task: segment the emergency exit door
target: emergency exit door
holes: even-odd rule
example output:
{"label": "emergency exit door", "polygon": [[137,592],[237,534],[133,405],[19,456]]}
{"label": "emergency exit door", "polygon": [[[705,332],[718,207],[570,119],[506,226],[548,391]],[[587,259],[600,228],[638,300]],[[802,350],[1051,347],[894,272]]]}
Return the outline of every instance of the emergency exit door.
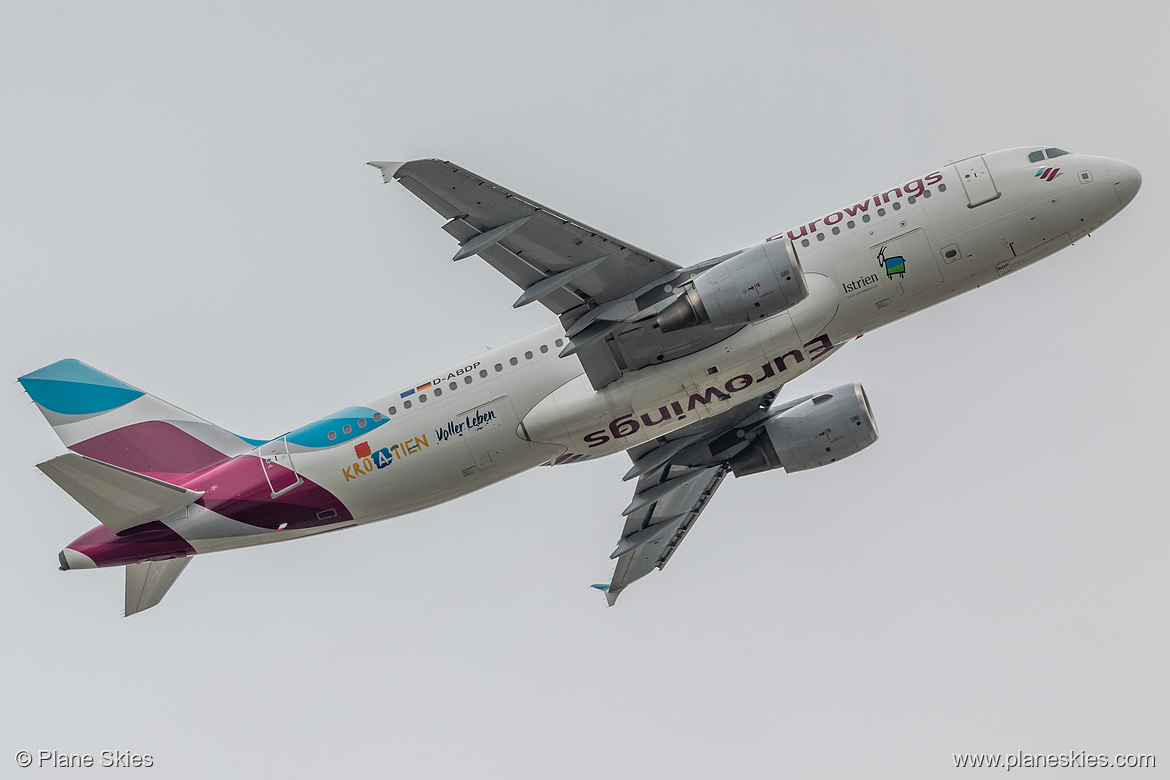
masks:
{"label": "emergency exit door", "polygon": [[987,166],[983,156],[979,155],[953,164],[965,190],[970,208],[976,207],[1001,197],[990,171]]}

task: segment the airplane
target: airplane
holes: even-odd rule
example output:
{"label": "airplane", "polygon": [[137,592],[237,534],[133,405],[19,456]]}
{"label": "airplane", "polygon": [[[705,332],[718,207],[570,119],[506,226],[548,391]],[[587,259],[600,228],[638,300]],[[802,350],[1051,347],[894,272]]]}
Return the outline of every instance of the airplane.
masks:
{"label": "airplane", "polygon": [[454,261],[479,256],[520,288],[514,308],[540,302],[559,321],[517,341],[418,377],[388,392],[268,440],[241,437],[72,358],[54,363],[18,378],[69,452],[37,466],[100,522],[58,553],[61,570],[125,566],[125,615],[156,606],[196,554],[300,538],[423,510],[540,465],[562,466],[627,451],[632,463],[623,480],[635,482],[633,498],[623,509],[612,580],[599,586],[611,607],[625,587],[668,563],[729,472],[738,478],[779,468],[791,473],[824,466],[862,451],[879,437],[865,390],[857,383],[779,401],[782,387],[864,333],[1003,277],[1060,251],[1101,227],[1130,203],[1143,182],[1136,167],[1120,160],[1034,145],[981,154],[932,169],[741,249],[685,267],[572,219],[447,161],[372,162],[387,183],[397,182],[444,218],[443,228],[459,245]]}

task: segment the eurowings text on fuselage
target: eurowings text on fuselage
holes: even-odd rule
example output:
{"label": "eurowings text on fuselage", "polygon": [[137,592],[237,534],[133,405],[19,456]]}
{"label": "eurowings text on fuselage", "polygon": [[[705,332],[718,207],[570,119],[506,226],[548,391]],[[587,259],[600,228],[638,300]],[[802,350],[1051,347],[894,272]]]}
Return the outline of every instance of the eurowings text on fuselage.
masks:
{"label": "eurowings text on fuselage", "polygon": [[538,465],[560,465],[630,450],[638,483],[614,557],[619,561],[608,594],[611,604],[624,586],[667,562],[728,470],[740,476],[778,467],[794,472],[856,453],[877,438],[876,427],[859,385],[773,406],[781,387],[859,335],[1018,270],[1076,242],[1122,211],[1141,187],[1139,171],[1125,162],[1033,146],[980,155],[936,169],[723,257],[685,269],[571,220],[440,160],[377,164],[387,182],[397,180],[449,220],[444,228],[461,243],[457,259],[477,253],[524,289],[516,306],[539,301],[559,316],[561,322],[266,442],[239,437],[75,360],[59,361],[19,380],[71,452],[39,467],[102,522],[59,554],[63,570],[127,565],[127,615],[158,603],[193,554],[285,540],[401,515],[444,502]]}

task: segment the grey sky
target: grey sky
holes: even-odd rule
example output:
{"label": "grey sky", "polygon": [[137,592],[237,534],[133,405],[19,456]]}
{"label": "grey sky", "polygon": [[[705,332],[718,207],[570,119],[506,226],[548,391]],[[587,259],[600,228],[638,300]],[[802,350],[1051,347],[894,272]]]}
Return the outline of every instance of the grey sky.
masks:
{"label": "grey sky", "polygon": [[787,9],[776,4],[490,3],[301,5],[11,2],[0,28],[0,236],[5,274],[0,375],[12,378],[63,357],[76,357],[245,436],[271,436],[552,322],[543,308],[510,309],[517,291],[482,262],[448,263],[455,246],[434,213],[363,165],[367,160],[442,157],[683,265],[756,241],[864,194],[974,153],[1032,143],[1124,158],[1141,168],[1146,183],[1133,205],[1089,240],[1006,280],[869,335],[784,390],[789,397],[855,380],[867,388],[883,438],[859,456],[819,471],[728,480],[669,566],[633,586],[612,610],[588,584],[607,581],[629,491],[626,457],[538,471],[423,513],[316,539],[197,558],[159,608],[121,621],[122,571],[58,573],[55,553],[94,521],[32,466],[63,448],[15,383],[1,407],[7,533],[0,578],[7,629],[0,675],[0,775],[9,776],[17,749],[152,753],[155,776],[622,777],[941,777],[953,772],[953,752],[1146,752],[1170,766],[1167,602],[1165,281],[1160,234],[1167,209],[1165,16],[1155,3],[843,3]]}

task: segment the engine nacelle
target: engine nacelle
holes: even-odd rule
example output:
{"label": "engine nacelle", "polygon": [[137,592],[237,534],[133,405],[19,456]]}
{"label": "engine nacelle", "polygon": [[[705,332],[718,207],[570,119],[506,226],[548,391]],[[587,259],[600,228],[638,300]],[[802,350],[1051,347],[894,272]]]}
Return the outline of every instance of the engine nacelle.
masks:
{"label": "engine nacelle", "polygon": [[766,242],[749,248],[697,276],[685,285],[681,296],[657,316],[657,323],[664,333],[696,325],[711,324],[718,326],[741,325],[779,313],[797,304],[809,295],[793,242],[786,237],[783,241]]}
{"label": "engine nacelle", "polygon": [[730,461],[733,473],[738,477],[782,467],[788,473],[819,467],[855,454],[878,439],[878,431],[862,386],[857,382],[818,394],[766,420],[754,441]]}

